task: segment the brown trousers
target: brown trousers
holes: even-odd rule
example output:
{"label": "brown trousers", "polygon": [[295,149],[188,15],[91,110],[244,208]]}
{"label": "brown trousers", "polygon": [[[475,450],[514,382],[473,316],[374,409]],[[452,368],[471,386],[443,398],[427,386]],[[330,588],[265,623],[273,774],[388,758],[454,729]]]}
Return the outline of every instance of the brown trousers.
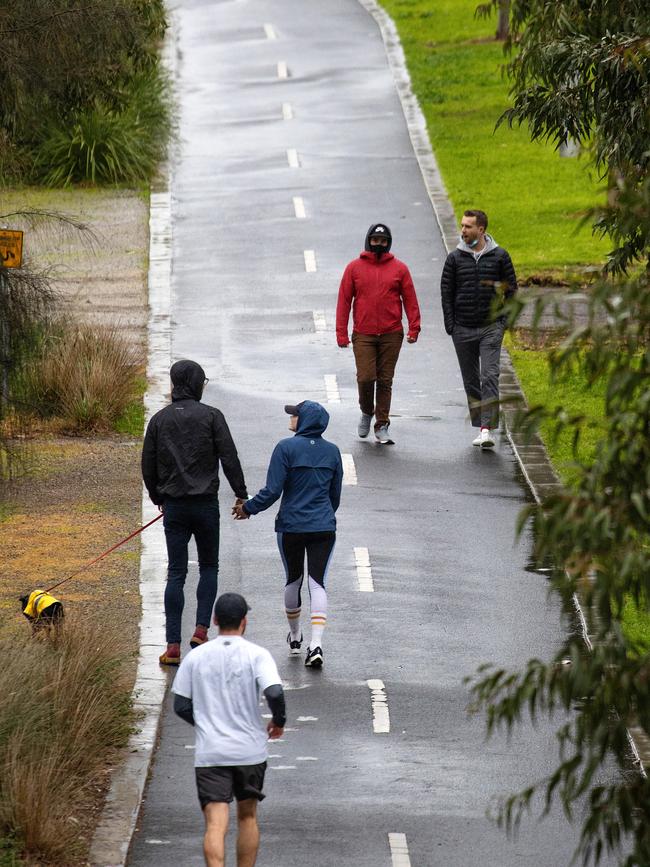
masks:
{"label": "brown trousers", "polygon": [[388,425],[392,391],[392,383],[396,366],[403,340],[403,331],[399,331],[376,335],[367,335],[353,332],[352,341],[356,365],[360,408],[363,413],[375,416],[375,430],[384,425]]}

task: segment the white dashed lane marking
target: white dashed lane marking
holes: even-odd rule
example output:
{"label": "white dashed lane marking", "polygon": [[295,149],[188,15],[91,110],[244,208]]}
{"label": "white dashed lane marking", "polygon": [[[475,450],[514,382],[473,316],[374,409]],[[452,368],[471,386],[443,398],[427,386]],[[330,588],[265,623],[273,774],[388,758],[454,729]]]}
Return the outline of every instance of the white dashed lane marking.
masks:
{"label": "white dashed lane marking", "polygon": [[357,477],[356,470],[353,458],[351,454],[342,454],[343,474],[343,485],[357,485]]}
{"label": "white dashed lane marking", "polygon": [[300,167],[300,164],[297,150],[293,148],[287,150],[287,157],[288,165],[292,168],[296,168]]}
{"label": "white dashed lane marking", "polygon": [[317,721],[319,717],[311,716],[300,716],[295,720],[298,722],[304,722]]}
{"label": "white dashed lane marking", "polygon": [[293,111],[292,105],[288,102],[282,103],[282,114],[284,120],[292,120],[294,116]]}
{"label": "white dashed lane marking", "polygon": [[392,867],[411,867],[411,864],[406,836],[405,834],[397,833],[389,833],[388,838],[392,861]]}
{"label": "white dashed lane marking", "polygon": [[289,74],[287,64],[285,61],[279,61],[277,64],[277,77],[280,79],[287,79]]}
{"label": "white dashed lane marking", "polygon": [[295,215],[296,219],[306,219],[306,213],[303,198],[296,195],[293,199],[293,203]]}
{"label": "white dashed lane marking", "polygon": [[336,375],[334,374],[326,374],[324,377],[327,400],[330,403],[340,403],[340,395]]}
{"label": "white dashed lane marking", "polygon": [[317,271],[317,267],[315,254],[315,250],[304,250],[304,256],[305,272],[312,273]]}
{"label": "white dashed lane marking", "polygon": [[374,592],[374,586],[368,549],[364,547],[355,547],[354,550],[359,591],[364,592]]}
{"label": "white dashed lane marking", "polygon": [[373,718],[373,731],[376,733],[390,733],[390,720],[386,693],[383,681],[376,679],[370,679],[366,682],[371,692],[371,702]]}
{"label": "white dashed lane marking", "polygon": [[264,31],[267,39],[272,40],[276,40],[277,36],[276,32],[272,24],[266,23],[264,26]]}
{"label": "white dashed lane marking", "polygon": [[326,319],[324,311],[313,311],[314,328],[317,333],[322,333],[326,331],[327,327]]}

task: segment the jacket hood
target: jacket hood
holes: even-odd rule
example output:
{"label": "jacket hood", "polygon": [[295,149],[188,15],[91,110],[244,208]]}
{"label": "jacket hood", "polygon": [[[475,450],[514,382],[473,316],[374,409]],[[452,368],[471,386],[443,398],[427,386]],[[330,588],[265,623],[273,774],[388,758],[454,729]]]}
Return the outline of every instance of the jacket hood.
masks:
{"label": "jacket hood", "polygon": [[364,250],[368,252],[372,252],[370,242],[370,237],[374,234],[382,235],[388,238],[388,245],[383,252],[387,253],[390,251],[392,244],[392,234],[388,226],[384,223],[374,223],[369,228],[366,234]]}
{"label": "jacket hood", "polygon": [[205,379],[205,373],[202,367],[196,362],[189,360],[182,360],[173,364],[170,370],[170,375],[172,383],[172,401],[190,399],[200,401],[202,396]]}
{"label": "jacket hood", "polygon": [[320,436],[327,428],[329,421],[329,415],[323,406],[316,402],[305,400],[298,407],[298,425],[296,431],[296,435],[309,436]]}
{"label": "jacket hood", "polygon": [[[482,255],[495,249],[499,246],[494,240],[492,236],[487,233],[485,234],[486,246],[481,252]],[[465,243],[461,237],[457,245],[457,249],[461,250],[461,251],[470,253],[474,256],[475,250]]]}

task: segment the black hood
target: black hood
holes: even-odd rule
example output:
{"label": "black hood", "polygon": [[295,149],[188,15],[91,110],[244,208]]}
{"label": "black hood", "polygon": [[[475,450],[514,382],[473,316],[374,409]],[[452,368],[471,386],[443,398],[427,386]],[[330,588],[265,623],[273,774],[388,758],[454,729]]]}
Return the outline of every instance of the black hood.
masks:
{"label": "black hood", "polygon": [[388,245],[386,248],[382,248],[384,252],[389,252],[392,245],[392,235],[388,226],[384,223],[374,223],[369,228],[366,236],[364,249],[369,252],[373,252],[370,243],[370,237],[377,234],[382,235],[388,238]]}
{"label": "black hood", "polygon": [[172,365],[170,375],[173,387],[172,392],[172,401],[190,399],[200,401],[203,391],[205,379],[205,372],[199,364],[190,360],[180,360]]}

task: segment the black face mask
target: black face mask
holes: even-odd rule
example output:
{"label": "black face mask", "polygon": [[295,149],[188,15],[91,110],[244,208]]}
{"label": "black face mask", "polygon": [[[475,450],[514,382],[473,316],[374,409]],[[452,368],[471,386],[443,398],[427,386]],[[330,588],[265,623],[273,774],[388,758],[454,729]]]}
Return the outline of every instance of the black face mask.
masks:
{"label": "black face mask", "polygon": [[370,241],[370,250],[378,259],[383,253],[387,252],[387,247],[383,246],[379,244],[374,244]]}

